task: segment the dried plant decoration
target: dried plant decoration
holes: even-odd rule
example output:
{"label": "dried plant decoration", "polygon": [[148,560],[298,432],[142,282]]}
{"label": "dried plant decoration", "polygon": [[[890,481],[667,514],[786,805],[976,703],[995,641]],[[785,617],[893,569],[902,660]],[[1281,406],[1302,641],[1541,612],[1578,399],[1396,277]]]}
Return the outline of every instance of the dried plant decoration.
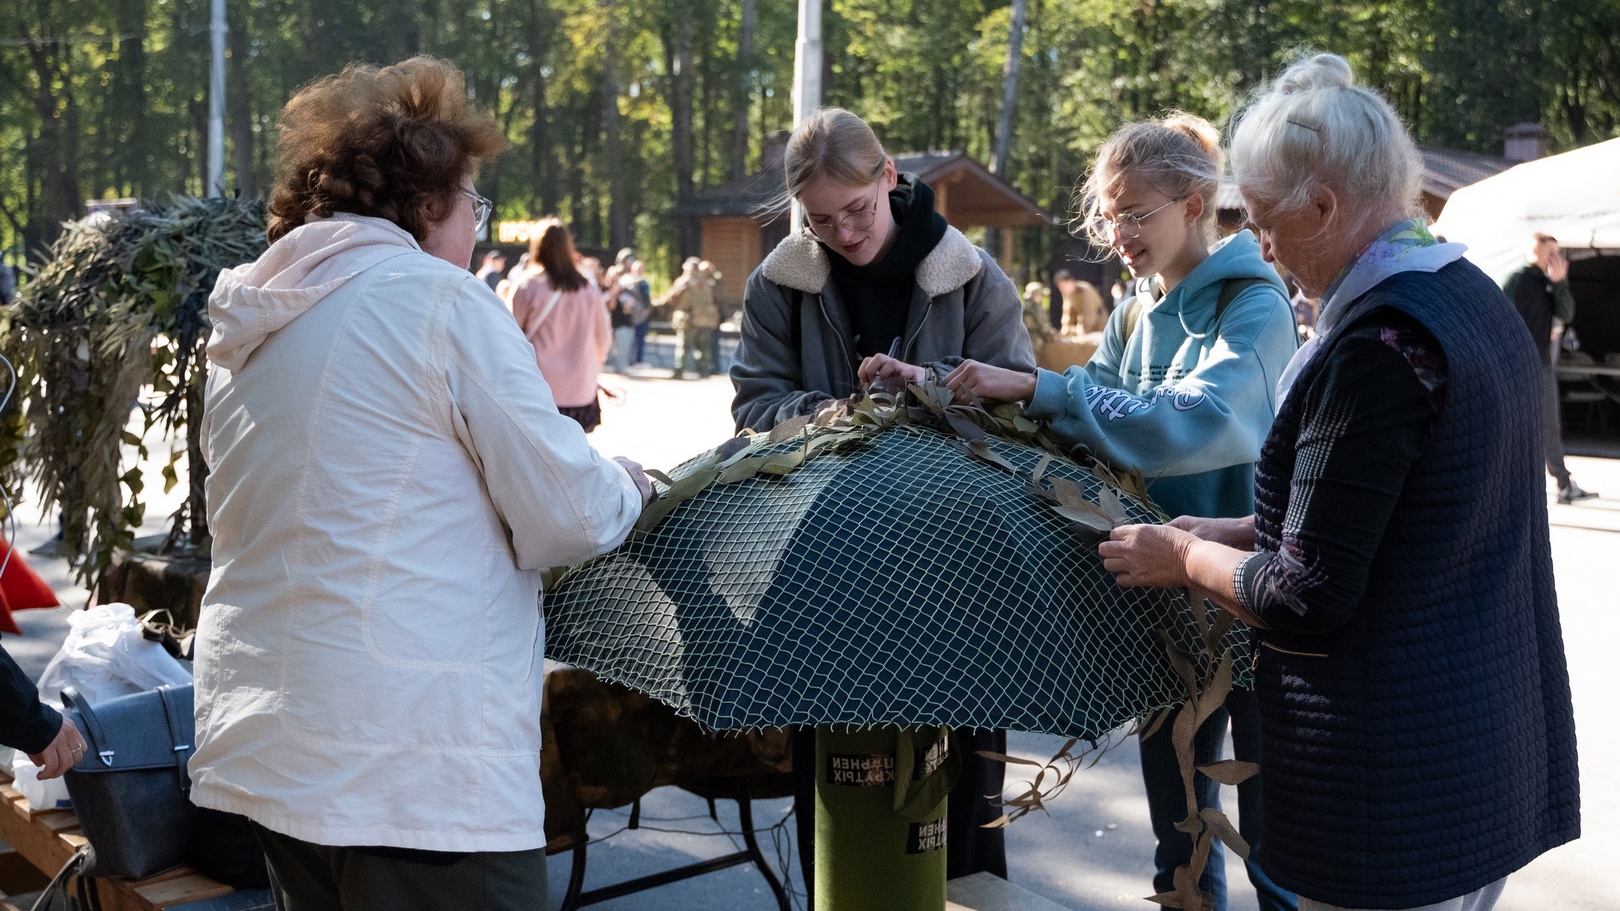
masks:
{"label": "dried plant decoration", "polygon": [[198,422],[206,376],[207,298],[220,271],[255,259],[266,249],[264,205],[256,201],[177,197],[133,210],[104,212],[66,225],[48,260],[6,311],[3,350],[18,368],[22,407],[0,422],[0,474],[13,490],[28,480],[37,485],[45,510],[59,509],[64,523],[59,553],[68,559],[78,579],[92,588],[118,552],[130,549],[145,514],[144,483],[137,463],[150,456],[143,437],[157,427],[173,438],[183,431],[187,446],[171,449],[162,470],[166,492],[186,477],[189,497],[171,517],[165,550],[204,549],[208,543]]}

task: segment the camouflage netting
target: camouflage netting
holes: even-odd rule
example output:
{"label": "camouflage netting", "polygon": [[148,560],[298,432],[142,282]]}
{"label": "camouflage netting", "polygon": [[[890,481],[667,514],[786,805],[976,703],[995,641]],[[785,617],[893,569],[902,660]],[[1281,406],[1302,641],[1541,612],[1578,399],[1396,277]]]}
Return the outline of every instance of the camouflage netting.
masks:
{"label": "camouflage netting", "polygon": [[1094,549],[1100,533],[1078,523],[1162,522],[1162,514],[1110,473],[983,430],[1014,419],[951,403],[943,390],[921,395],[924,407],[885,409],[870,402],[832,425],[795,427],[702,455],[672,472],[673,488],[643,521],[652,530],[565,574],[546,596],[547,655],[658,698],[711,730],[729,730],[793,724],[921,724],[1013,729],[1093,738],[1187,697],[1156,626],[1165,628],[1197,666],[1209,667],[1206,634],[1181,593],[1120,589]]}

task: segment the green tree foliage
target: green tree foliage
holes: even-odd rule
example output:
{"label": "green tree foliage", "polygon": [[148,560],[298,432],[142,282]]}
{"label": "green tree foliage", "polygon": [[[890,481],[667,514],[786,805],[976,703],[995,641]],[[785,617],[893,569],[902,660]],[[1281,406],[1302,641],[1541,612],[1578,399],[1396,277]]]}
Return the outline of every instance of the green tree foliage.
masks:
{"label": "green tree foliage", "polygon": [[[445,56],[467,71],[471,91],[511,137],[512,150],[478,179],[505,218],[559,214],[589,249],[635,243],[666,271],[697,242],[667,215],[678,199],[759,168],[768,134],[791,126],[791,82],[796,22],[794,4],[746,0],[345,0],[230,0],[226,183],[249,197],[262,193],[271,178],[277,113],[296,88],[351,61],[392,62],[418,52]],[[1062,216],[1093,150],[1119,123],[1179,106],[1221,123],[1300,47],[1346,54],[1363,78],[1386,92],[1422,143],[1498,153],[1507,126],[1539,120],[1560,149],[1620,135],[1620,0],[1028,0],[1007,178],[1035,201]],[[41,251],[88,199],[200,192],[204,178],[209,41],[207,0],[0,0],[0,249]],[[963,149],[986,163],[994,150],[1011,0],[825,0],[825,99],[868,117],[891,150]]]}

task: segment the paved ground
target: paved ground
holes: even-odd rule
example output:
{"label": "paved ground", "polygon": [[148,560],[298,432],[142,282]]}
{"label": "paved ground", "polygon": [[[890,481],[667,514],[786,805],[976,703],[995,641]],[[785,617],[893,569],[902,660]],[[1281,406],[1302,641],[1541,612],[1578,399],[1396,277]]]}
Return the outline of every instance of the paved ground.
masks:
{"label": "paved ground", "polygon": [[[1499,908],[1505,911],[1612,911],[1620,907],[1620,888],[1608,864],[1620,849],[1620,781],[1610,759],[1620,748],[1620,674],[1614,670],[1620,644],[1614,569],[1620,557],[1620,460],[1578,457],[1569,462],[1581,484],[1610,495],[1579,507],[1552,506],[1550,518],[1566,642],[1574,688],[1583,775],[1584,839],[1543,856],[1512,878]],[[1029,889],[1076,910],[1143,909],[1152,849],[1134,744],[1126,743],[1077,778],[1046,816],[1027,817],[1008,830],[1011,879]],[[591,438],[604,453],[632,456],[650,467],[668,468],[732,435],[729,382],[722,378],[676,383],[661,372],[626,378],[604,377],[604,383],[623,391],[623,398],[604,407],[604,424]],[[682,792],[663,788],[644,800],[641,830],[624,832],[590,848],[588,889],[733,850],[739,841],[708,820],[706,804]],[[769,911],[774,905],[761,879],[748,868],[733,868],[602,905],[617,911],[698,911],[724,907],[731,911]],[[65,633],[65,615],[85,602],[85,592],[73,585],[61,561],[32,559],[33,564],[62,595],[66,608],[18,614],[26,636],[4,644],[36,677]],[[756,825],[783,823],[762,839],[768,852],[794,857],[787,801],[763,801],[756,805]],[[25,551],[50,535],[34,506],[23,503],[15,539]],[[1228,859],[1233,911],[1251,911],[1256,905],[1238,862]],[[1056,737],[1013,735],[1013,753],[1046,759],[1059,745]],[[595,815],[590,830],[599,839],[626,826],[628,813],[612,812]],[[561,897],[568,873],[567,857],[551,859],[553,903]],[[149,506],[149,531],[157,531],[172,507],[166,500]],[[737,819],[722,806],[720,824],[735,832]]]}

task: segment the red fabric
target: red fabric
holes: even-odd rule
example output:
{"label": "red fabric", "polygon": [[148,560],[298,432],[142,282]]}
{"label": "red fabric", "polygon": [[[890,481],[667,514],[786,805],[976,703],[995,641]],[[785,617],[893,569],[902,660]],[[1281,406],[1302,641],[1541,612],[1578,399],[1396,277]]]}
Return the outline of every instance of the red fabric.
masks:
{"label": "red fabric", "polygon": [[25,609],[57,607],[60,603],[52,590],[23,560],[21,555],[12,551],[9,543],[0,540],[0,561],[4,561],[5,567],[0,576],[0,631],[20,635],[22,631],[11,616],[12,611]]}

